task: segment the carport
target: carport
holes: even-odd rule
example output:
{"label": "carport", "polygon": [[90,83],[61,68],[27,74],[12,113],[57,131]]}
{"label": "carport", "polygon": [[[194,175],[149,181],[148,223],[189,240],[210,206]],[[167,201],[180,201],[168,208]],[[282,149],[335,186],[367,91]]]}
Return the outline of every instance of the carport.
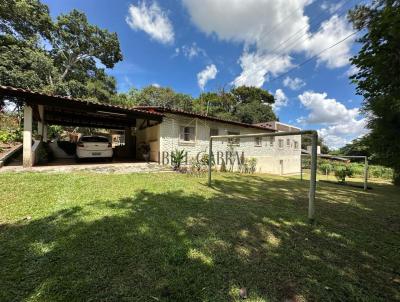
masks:
{"label": "carport", "polygon": [[[93,101],[72,98],[35,92],[27,90],[5,86],[0,86],[0,95],[11,100],[16,99],[24,103],[23,156],[23,167],[32,167],[35,163],[35,153],[43,141],[47,142],[47,125],[56,125],[78,127],[84,127],[123,130],[130,135],[134,136],[136,132],[158,124],[162,122],[163,114],[115,105],[97,103]],[[32,145],[32,137],[33,123],[37,123],[38,138]]]}

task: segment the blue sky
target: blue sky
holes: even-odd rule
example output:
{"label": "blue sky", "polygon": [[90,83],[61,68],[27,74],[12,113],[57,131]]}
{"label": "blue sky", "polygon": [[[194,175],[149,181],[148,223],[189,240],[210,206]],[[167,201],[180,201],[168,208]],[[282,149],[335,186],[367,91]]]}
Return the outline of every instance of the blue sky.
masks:
{"label": "blue sky", "polygon": [[[346,22],[345,13],[349,8],[360,1],[350,0],[335,1],[317,0],[166,0],[151,1],[64,0],[45,0],[53,17],[76,9],[85,12],[90,22],[118,34],[124,59],[108,72],[117,78],[119,91],[127,91],[132,85],[139,88],[153,84],[172,87],[176,91],[190,94],[196,97],[203,91],[210,91],[242,84],[262,87],[275,95],[278,101],[275,110],[281,121],[299,126],[304,129],[317,129],[331,148],[339,147],[365,133],[365,119],[358,113],[362,98],[355,94],[355,88],[348,79],[348,74],[354,71],[350,66],[348,59],[357,52],[359,46],[354,41],[356,35],[349,38],[332,49],[323,52],[309,63],[299,66],[302,62],[315,56],[325,49],[350,35],[354,29]],[[297,66],[295,70],[285,74]]]}

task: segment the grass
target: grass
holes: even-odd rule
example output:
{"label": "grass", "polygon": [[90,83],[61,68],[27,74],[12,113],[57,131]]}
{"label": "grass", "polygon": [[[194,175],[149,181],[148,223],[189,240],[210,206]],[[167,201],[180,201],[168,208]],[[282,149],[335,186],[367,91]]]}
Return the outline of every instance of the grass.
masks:
{"label": "grass", "polygon": [[207,188],[205,179],[176,174],[106,174],[72,173],[68,174],[18,173],[0,175],[0,301],[239,301],[239,288],[246,287],[249,294],[248,301],[282,301],[287,298],[296,301],[381,301],[400,300],[400,190],[388,184],[372,184],[373,190],[369,191],[326,183],[318,183],[316,204],[317,222],[313,227],[307,223],[307,182],[296,179],[258,175],[240,175],[227,174],[215,176],[214,188]]}

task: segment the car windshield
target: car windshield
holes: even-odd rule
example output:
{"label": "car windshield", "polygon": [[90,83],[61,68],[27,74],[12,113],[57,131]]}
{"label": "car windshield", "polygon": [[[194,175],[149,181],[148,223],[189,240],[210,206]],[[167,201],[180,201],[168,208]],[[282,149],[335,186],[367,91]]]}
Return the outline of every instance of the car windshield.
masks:
{"label": "car windshield", "polygon": [[102,142],[106,143],[108,142],[108,138],[99,136],[85,136],[81,138],[81,141],[84,142]]}

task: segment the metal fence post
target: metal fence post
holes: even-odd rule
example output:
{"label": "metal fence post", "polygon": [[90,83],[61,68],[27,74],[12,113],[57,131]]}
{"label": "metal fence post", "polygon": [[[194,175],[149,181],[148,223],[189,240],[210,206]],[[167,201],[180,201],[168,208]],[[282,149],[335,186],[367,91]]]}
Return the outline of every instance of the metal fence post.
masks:
{"label": "metal fence post", "polygon": [[209,152],[208,165],[209,163],[208,172],[208,186],[211,187],[211,177],[212,161],[212,137],[210,137],[209,144]]}
{"label": "metal fence post", "polygon": [[309,203],[308,216],[310,223],[314,222],[314,217],[315,209],[314,205],[315,201],[316,179],[317,161],[317,146],[318,134],[313,132],[312,137],[312,142],[311,163],[311,169],[310,180],[309,199]]}
{"label": "metal fence post", "polygon": [[365,158],[364,173],[364,190],[366,191],[368,187],[368,159],[366,155]]}

